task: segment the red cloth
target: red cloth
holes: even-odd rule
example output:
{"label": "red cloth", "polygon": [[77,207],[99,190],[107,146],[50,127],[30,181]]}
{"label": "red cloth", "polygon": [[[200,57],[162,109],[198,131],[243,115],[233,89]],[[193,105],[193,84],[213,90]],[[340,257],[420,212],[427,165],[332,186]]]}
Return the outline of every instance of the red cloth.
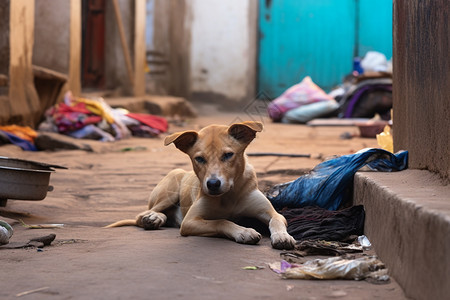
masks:
{"label": "red cloth", "polygon": [[60,103],[47,110],[46,115],[52,117],[54,123],[57,127],[59,132],[63,133],[68,132],[74,131],[82,128],[90,124],[96,124],[102,121],[102,117],[94,114],[86,108],[85,103],[78,103],[72,106],[67,105],[64,103]]}
{"label": "red cloth", "polygon": [[152,115],[148,114],[136,113],[129,113],[125,115],[140,122],[154,129],[158,130],[162,133],[167,131],[168,129],[168,123],[166,119],[162,117]]}

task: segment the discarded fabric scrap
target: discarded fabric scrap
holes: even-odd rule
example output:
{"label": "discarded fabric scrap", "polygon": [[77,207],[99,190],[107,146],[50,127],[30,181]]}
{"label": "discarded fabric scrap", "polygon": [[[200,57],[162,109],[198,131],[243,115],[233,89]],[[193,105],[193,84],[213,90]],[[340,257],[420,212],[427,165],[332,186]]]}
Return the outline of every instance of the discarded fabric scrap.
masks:
{"label": "discarded fabric scrap", "polygon": [[331,211],[323,208],[310,206],[301,208],[285,208],[279,212],[286,218],[288,224],[287,229],[288,233],[298,241],[309,240],[343,241],[352,235],[362,235],[364,231],[365,212],[363,205],[359,205],[337,211]]}
{"label": "discarded fabric scrap", "polygon": [[0,126],[0,139],[2,135],[6,141],[20,147],[24,150],[33,151],[37,151],[35,144],[34,146],[34,141],[37,136],[37,132],[32,129],[33,128],[28,127],[24,127],[16,125],[10,125],[6,126]]}
{"label": "discarded fabric scrap", "polygon": [[297,244],[294,251],[283,252],[279,255],[287,261],[296,263],[297,258],[300,258],[306,256],[314,255],[337,256],[343,255],[349,253],[356,253],[363,252],[363,248],[361,245],[344,243],[342,242],[319,240],[305,240],[298,243]]}

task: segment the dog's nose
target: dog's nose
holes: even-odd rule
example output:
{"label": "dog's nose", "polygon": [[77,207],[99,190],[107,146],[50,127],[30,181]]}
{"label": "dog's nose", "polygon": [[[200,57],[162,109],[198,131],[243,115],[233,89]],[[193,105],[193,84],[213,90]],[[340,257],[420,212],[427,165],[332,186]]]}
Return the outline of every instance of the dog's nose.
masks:
{"label": "dog's nose", "polygon": [[221,185],[221,181],[218,179],[214,178],[207,180],[207,187],[210,192],[214,193],[219,191]]}

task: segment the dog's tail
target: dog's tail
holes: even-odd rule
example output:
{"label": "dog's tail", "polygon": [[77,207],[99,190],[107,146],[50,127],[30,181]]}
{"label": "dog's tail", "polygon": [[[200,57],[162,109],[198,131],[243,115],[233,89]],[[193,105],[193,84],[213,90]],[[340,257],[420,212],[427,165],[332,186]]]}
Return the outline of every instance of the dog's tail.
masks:
{"label": "dog's tail", "polygon": [[104,228],[109,228],[125,226],[138,226],[136,220],[134,219],[124,219],[126,220],[121,220],[103,227]]}

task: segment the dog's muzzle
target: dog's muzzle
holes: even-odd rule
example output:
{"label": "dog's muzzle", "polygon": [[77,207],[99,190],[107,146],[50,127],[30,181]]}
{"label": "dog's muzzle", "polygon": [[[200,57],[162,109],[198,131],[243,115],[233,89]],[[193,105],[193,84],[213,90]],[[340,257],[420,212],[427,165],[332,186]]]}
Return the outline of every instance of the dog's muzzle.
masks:
{"label": "dog's muzzle", "polygon": [[206,186],[207,184],[208,191],[210,195],[219,195],[222,193],[221,190],[221,182],[219,179],[215,178],[212,178],[208,180]]}

